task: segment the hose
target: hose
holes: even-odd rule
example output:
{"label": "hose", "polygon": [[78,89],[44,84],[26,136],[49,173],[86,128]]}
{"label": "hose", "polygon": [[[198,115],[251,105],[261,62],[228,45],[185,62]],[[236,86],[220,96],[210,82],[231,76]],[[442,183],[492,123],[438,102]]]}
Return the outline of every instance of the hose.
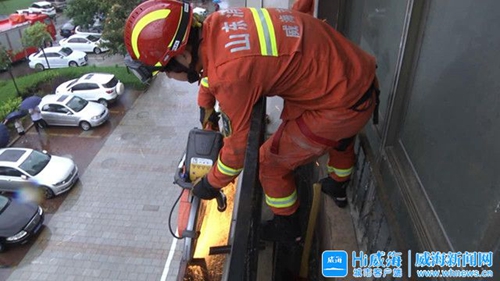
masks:
{"label": "hose", "polygon": [[171,223],[172,219],[172,216],[173,212],[181,197],[183,192],[184,192],[184,189],[181,189],[181,191],[179,195],[173,205],[170,211],[168,220],[168,224],[169,230],[172,236],[175,238],[180,240],[186,238],[184,237],[180,237],[176,235],[172,229]]}

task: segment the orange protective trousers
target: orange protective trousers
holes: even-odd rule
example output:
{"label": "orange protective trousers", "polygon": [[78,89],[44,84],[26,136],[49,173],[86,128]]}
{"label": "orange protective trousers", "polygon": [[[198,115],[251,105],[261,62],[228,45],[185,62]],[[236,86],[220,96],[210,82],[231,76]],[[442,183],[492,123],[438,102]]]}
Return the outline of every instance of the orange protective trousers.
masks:
{"label": "orange protective trousers", "polygon": [[[305,135],[299,127],[296,120],[290,120],[284,124],[283,130],[279,139],[279,149],[277,154],[272,148],[274,136],[268,139],[260,148],[260,180],[266,195],[270,197],[281,198],[293,194],[296,190],[294,171],[298,166],[310,163],[326,153],[330,156],[328,165],[340,169],[349,169],[355,164],[354,141],[343,151],[339,151],[332,147],[316,142]],[[371,118],[375,107],[375,95],[373,98],[367,101],[367,109],[361,112],[350,109],[342,109],[318,111],[305,111],[301,117],[311,132],[328,140],[339,140],[352,137],[359,133]],[[275,215],[292,215],[300,205],[298,198],[293,205],[283,208],[270,207]]]}

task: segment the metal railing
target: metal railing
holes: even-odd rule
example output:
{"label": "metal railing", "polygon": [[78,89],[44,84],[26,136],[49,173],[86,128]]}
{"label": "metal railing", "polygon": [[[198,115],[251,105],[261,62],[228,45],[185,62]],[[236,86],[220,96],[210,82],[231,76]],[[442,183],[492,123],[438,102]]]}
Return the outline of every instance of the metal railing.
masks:
{"label": "metal railing", "polygon": [[233,221],[230,238],[231,251],[226,260],[222,280],[229,280],[252,281],[257,279],[257,266],[259,250],[259,239],[258,226],[261,220],[262,190],[259,180],[259,149],[264,140],[265,128],[266,102],[265,98],[261,98],[255,105],[252,112],[250,131],[248,137],[244,166],[244,170],[238,180],[237,192],[233,214]]}

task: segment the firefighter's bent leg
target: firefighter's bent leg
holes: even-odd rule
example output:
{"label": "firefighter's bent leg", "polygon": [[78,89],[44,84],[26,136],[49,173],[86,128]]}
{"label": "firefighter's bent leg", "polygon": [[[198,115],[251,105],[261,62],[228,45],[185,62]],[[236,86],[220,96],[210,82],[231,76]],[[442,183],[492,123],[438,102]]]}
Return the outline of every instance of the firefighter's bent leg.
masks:
{"label": "firefighter's bent leg", "polygon": [[279,141],[279,148],[278,153],[271,152],[273,137],[267,140],[262,146],[260,150],[260,180],[264,190],[266,202],[275,215],[291,215],[296,211],[299,205],[299,201],[297,197],[297,192],[294,179],[294,171],[298,166],[309,163],[326,152],[326,147],[314,143],[301,134],[295,121],[286,123]]}

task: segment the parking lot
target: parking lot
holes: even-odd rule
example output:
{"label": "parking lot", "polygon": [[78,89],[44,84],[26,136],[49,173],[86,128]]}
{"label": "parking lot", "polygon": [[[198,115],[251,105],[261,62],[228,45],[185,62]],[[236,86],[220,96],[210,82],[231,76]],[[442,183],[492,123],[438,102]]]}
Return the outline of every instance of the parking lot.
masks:
{"label": "parking lot", "polygon": [[[39,135],[34,128],[29,129],[26,135],[14,140],[12,146],[15,147],[27,147],[47,151],[54,155],[65,156],[72,158],[79,168],[80,174],[84,174],[86,169],[96,154],[103,145],[109,135],[119,123],[128,109],[130,108],[140,92],[136,91],[127,90],[116,103],[110,106],[110,119],[103,125],[88,131],[83,131],[77,127],[49,127],[45,129]],[[0,254],[0,264],[5,267],[9,267],[17,266],[34,241],[31,242],[21,246],[10,249],[8,252]],[[53,199],[47,200],[41,203],[46,215],[46,221],[49,221],[51,217],[57,210],[68,194],[64,194]],[[81,188],[79,183],[73,189]],[[4,267],[0,272],[6,271]]]}
{"label": "parking lot", "polygon": [[[56,155],[71,157],[80,168],[80,180],[69,192],[41,203],[46,213],[45,226],[36,239],[0,255],[0,280],[167,280],[175,280],[181,251],[167,231],[168,214],[179,189],[172,184],[172,176],[182,151],[189,130],[197,125],[197,118],[193,118],[198,111],[196,105],[196,85],[187,85],[162,78],[145,93],[127,89],[115,104],[110,106],[110,118],[104,125],[85,132],[78,128],[48,127],[39,134],[31,127],[25,136],[15,141],[12,145],[45,150]],[[121,57],[89,54],[89,65],[113,65],[121,63]],[[20,62],[13,67],[12,73],[16,76],[29,74],[34,71],[27,67],[27,62]],[[11,79],[6,72],[0,74],[0,79]],[[64,23],[63,18],[58,18],[57,25]]]}

